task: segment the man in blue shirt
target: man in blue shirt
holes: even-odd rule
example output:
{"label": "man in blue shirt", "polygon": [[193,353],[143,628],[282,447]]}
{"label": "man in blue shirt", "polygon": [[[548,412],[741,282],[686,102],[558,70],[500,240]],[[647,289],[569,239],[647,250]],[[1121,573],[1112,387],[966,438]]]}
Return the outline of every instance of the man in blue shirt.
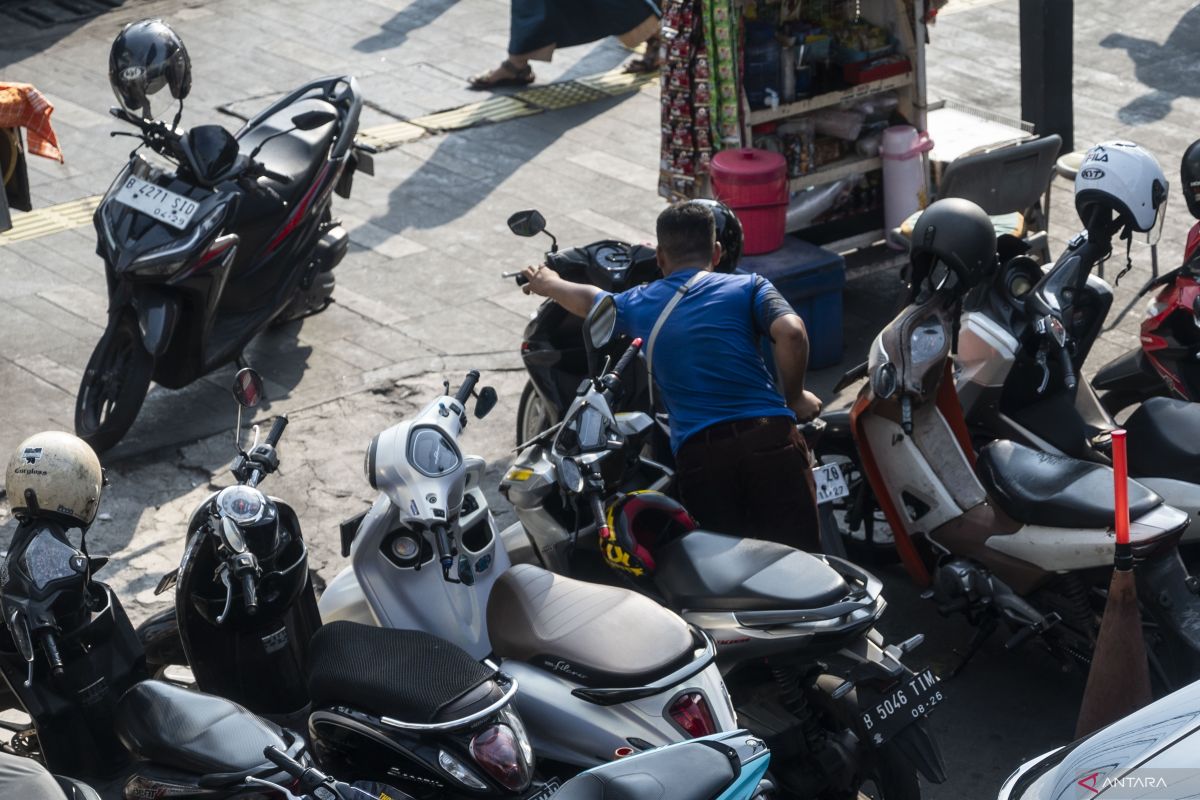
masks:
{"label": "man in blue shirt", "polygon": [[[712,212],[703,204],[691,202],[669,207],[657,218],[658,260],[664,279],[615,295],[619,332],[642,338],[658,397],[668,413],[682,501],[699,523],[707,528],[754,538],[768,539],[810,550],[819,550],[817,513],[808,450],[795,422],[810,420],[820,412],[821,401],[804,387],[809,344],[803,322],[768,281],[754,275],[712,273],[723,252],[716,241]],[[574,314],[584,317],[603,291],[593,286],[567,282],[545,266],[525,269],[526,291],[549,297]],[[773,341],[774,371],[764,362],[758,342],[764,334]],[[664,310],[679,293],[681,297],[664,317]]]}

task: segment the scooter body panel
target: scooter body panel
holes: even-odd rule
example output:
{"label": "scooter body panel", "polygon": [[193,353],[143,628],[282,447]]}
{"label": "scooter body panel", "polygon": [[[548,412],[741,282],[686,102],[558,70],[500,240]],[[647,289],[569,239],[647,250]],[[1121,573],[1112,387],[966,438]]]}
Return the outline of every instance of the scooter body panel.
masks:
{"label": "scooter body panel", "polygon": [[515,678],[520,686],[515,703],[528,728],[535,751],[542,757],[585,768],[613,760],[617,749],[630,747],[629,739],[640,739],[657,747],[690,737],[670,719],[667,710],[680,694],[698,692],[705,697],[718,729],[725,731],[737,729],[736,717],[719,671],[715,665],[710,665],[696,675],[665,692],[630,702],[608,705],[599,705],[571,694],[579,685],[525,662],[506,660],[501,663],[501,670]]}
{"label": "scooter body panel", "polygon": [[380,625],[374,614],[361,586],[354,574],[353,567],[349,566],[338,573],[333,580],[329,582],[318,603],[322,619],[325,623],[340,620],[376,626]]}

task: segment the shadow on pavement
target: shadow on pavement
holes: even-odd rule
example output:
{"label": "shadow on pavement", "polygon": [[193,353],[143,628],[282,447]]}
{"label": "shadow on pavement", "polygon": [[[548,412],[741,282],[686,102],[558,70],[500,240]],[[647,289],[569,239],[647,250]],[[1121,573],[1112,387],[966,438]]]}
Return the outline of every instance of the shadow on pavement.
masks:
{"label": "shadow on pavement", "polygon": [[372,53],[397,47],[407,40],[408,34],[433,22],[455,4],[458,0],[413,0],[413,2],[382,25],[380,32],[362,40],[354,45],[354,49],[360,52]]}
{"label": "shadow on pavement", "polygon": [[1164,119],[1170,112],[1174,101],[1181,97],[1193,98],[1200,97],[1200,83],[1196,79],[1196,43],[1200,35],[1200,6],[1194,6],[1181,17],[1164,44],[1112,32],[1100,42],[1102,47],[1125,50],[1134,63],[1136,79],[1151,90],[1119,109],[1118,116],[1123,123],[1131,125],[1146,124]]}

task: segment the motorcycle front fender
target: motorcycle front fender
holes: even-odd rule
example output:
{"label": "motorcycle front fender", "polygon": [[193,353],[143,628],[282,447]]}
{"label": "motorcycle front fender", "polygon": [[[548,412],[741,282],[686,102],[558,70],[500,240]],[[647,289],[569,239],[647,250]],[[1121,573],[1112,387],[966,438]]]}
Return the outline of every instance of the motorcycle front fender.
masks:
{"label": "motorcycle front fender", "polygon": [[167,294],[149,287],[139,287],[132,290],[131,303],[136,314],[144,345],[147,351],[157,359],[165,352],[169,344],[178,319],[178,305],[175,299]]}

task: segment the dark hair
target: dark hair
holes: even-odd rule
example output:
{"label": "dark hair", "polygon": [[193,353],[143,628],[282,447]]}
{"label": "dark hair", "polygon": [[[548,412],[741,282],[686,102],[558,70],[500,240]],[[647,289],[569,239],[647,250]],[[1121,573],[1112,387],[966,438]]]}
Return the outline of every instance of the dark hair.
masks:
{"label": "dark hair", "polygon": [[685,202],[668,207],[658,216],[656,229],[658,244],[672,266],[691,259],[703,259],[706,264],[711,260],[715,239],[715,223],[713,213],[704,205]]}

